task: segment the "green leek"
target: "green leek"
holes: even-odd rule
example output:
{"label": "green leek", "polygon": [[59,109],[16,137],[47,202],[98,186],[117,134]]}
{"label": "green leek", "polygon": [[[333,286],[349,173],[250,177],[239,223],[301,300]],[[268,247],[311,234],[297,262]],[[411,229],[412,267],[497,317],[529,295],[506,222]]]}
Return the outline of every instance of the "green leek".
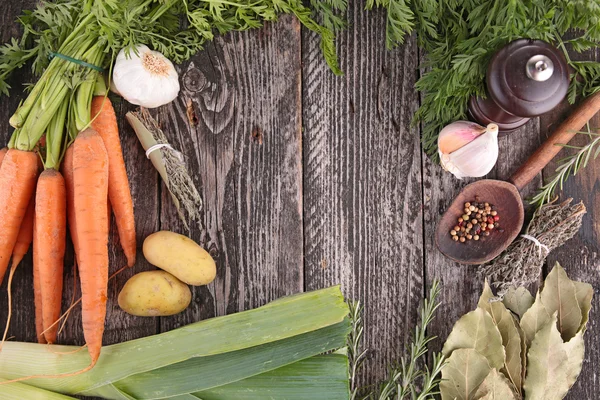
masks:
{"label": "green leek", "polygon": [[[270,373],[326,352],[343,347],[349,330],[348,309],[338,286],[326,289],[283,298],[257,309],[198,322],[166,333],[105,347],[97,364],[92,370],[84,374],[61,378],[37,378],[26,381],[27,385],[71,395],[79,394],[94,395],[112,399],[154,399],[189,395],[189,393],[207,393],[266,373]],[[78,371],[89,364],[89,357],[86,352],[59,354],[76,350],[74,346],[51,346],[28,343],[6,342],[0,354],[0,374],[5,380],[35,375],[63,374]],[[348,380],[346,367],[346,386]]]}

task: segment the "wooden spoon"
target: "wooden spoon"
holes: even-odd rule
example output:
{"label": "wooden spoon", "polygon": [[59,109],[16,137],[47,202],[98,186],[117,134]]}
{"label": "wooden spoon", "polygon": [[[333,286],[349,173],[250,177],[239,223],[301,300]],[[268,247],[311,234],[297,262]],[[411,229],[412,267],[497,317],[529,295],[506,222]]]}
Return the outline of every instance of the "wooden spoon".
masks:
{"label": "wooden spoon", "polygon": [[[456,198],[442,217],[437,227],[435,239],[437,247],[444,255],[453,260],[465,264],[481,264],[491,260],[497,256],[509,246],[521,231],[524,220],[524,209],[522,200],[519,192],[549,163],[562,148],[559,144],[567,144],[600,109],[600,92],[589,98],[576,109],[514,174],[510,177],[508,182],[488,179],[480,180],[466,186]],[[475,201],[477,196],[480,202],[488,202],[496,207],[500,220],[501,230],[493,230],[490,235],[477,241],[471,240],[466,243],[455,242],[451,237],[450,232],[464,213],[464,203]]]}

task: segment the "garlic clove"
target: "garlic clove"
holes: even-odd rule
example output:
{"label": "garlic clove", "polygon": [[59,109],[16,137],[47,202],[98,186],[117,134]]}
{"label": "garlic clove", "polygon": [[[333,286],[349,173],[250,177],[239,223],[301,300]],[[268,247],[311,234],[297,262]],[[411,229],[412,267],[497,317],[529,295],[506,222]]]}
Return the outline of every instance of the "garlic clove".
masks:
{"label": "garlic clove", "polygon": [[456,121],[443,128],[439,135],[438,144],[439,151],[445,154],[449,154],[468,144],[480,135],[486,132],[486,127],[481,126],[473,122],[467,121]]}
{"label": "garlic clove", "polygon": [[113,89],[131,103],[149,108],[155,108],[173,101],[177,96],[180,90],[178,75],[171,61],[158,52],[150,50],[147,46],[141,45],[136,47],[137,54],[133,51],[127,52],[122,49],[117,58],[113,71]]}
{"label": "garlic clove", "polygon": [[497,162],[499,150],[498,143],[498,126],[495,124],[490,124],[485,129],[483,133],[479,134],[472,140],[458,149],[450,153],[444,153],[439,150],[441,164],[443,168],[450,172],[459,179],[467,177],[482,177],[489,173]]}

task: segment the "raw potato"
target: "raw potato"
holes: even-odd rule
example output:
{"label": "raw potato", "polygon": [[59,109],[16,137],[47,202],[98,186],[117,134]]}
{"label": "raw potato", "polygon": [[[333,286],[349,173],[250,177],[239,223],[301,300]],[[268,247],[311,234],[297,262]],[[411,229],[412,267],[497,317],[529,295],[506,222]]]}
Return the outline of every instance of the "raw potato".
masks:
{"label": "raw potato", "polygon": [[167,316],[179,313],[185,309],[191,302],[191,292],[188,286],[167,272],[163,271],[147,271],[136,274],[127,281],[120,293],[118,297],[118,304],[127,313],[138,316]]}
{"label": "raw potato", "polygon": [[209,284],[215,279],[216,273],[216,265],[209,253],[188,237],[169,231],[159,231],[147,237],[144,242],[143,247],[143,253],[148,262],[163,270],[172,274],[180,280],[190,285],[199,286]]}

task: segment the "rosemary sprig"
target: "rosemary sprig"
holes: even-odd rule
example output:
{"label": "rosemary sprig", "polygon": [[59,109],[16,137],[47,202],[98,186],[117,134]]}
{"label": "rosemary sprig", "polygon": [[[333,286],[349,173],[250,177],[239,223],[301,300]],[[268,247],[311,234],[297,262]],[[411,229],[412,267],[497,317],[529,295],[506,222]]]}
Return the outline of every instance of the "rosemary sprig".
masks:
{"label": "rosemary sprig", "polygon": [[[419,368],[418,364],[423,356],[427,353],[429,343],[437,337],[427,335],[427,328],[433,319],[435,312],[440,304],[437,300],[441,290],[439,281],[435,279],[429,292],[429,298],[425,299],[420,311],[420,324],[415,327],[414,337],[410,347],[409,357],[403,356],[400,361],[400,365],[391,369],[388,377],[382,385],[376,398],[380,400],[400,400],[408,398],[419,400],[431,399],[433,395],[438,394],[439,375],[446,362],[444,356],[439,353],[433,354],[433,366],[430,370],[425,364],[424,370]],[[421,377],[423,389],[418,390],[418,381]]]}
{"label": "rosemary sprig", "polygon": [[554,176],[540,188],[537,194],[530,200],[530,204],[534,205],[538,208],[547,203],[551,202],[555,196],[555,192],[558,187],[561,191],[565,181],[572,175],[576,175],[581,169],[586,167],[591,159],[596,159],[600,153],[600,134],[591,132],[590,128],[588,123],[588,132],[577,132],[590,136],[590,142],[583,146],[577,146],[564,144],[560,146],[578,150],[573,154],[568,156],[560,160]]}
{"label": "rosemary sprig", "polygon": [[348,357],[349,361],[350,370],[351,400],[359,400],[359,388],[357,384],[358,371],[360,370],[367,354],[367,350],[362,350],[362,341],[364,330],[363,322],[362,318],[363,308],[359,301],[348,303],[350,311],[350,318],[352,329],[347,338]]}

